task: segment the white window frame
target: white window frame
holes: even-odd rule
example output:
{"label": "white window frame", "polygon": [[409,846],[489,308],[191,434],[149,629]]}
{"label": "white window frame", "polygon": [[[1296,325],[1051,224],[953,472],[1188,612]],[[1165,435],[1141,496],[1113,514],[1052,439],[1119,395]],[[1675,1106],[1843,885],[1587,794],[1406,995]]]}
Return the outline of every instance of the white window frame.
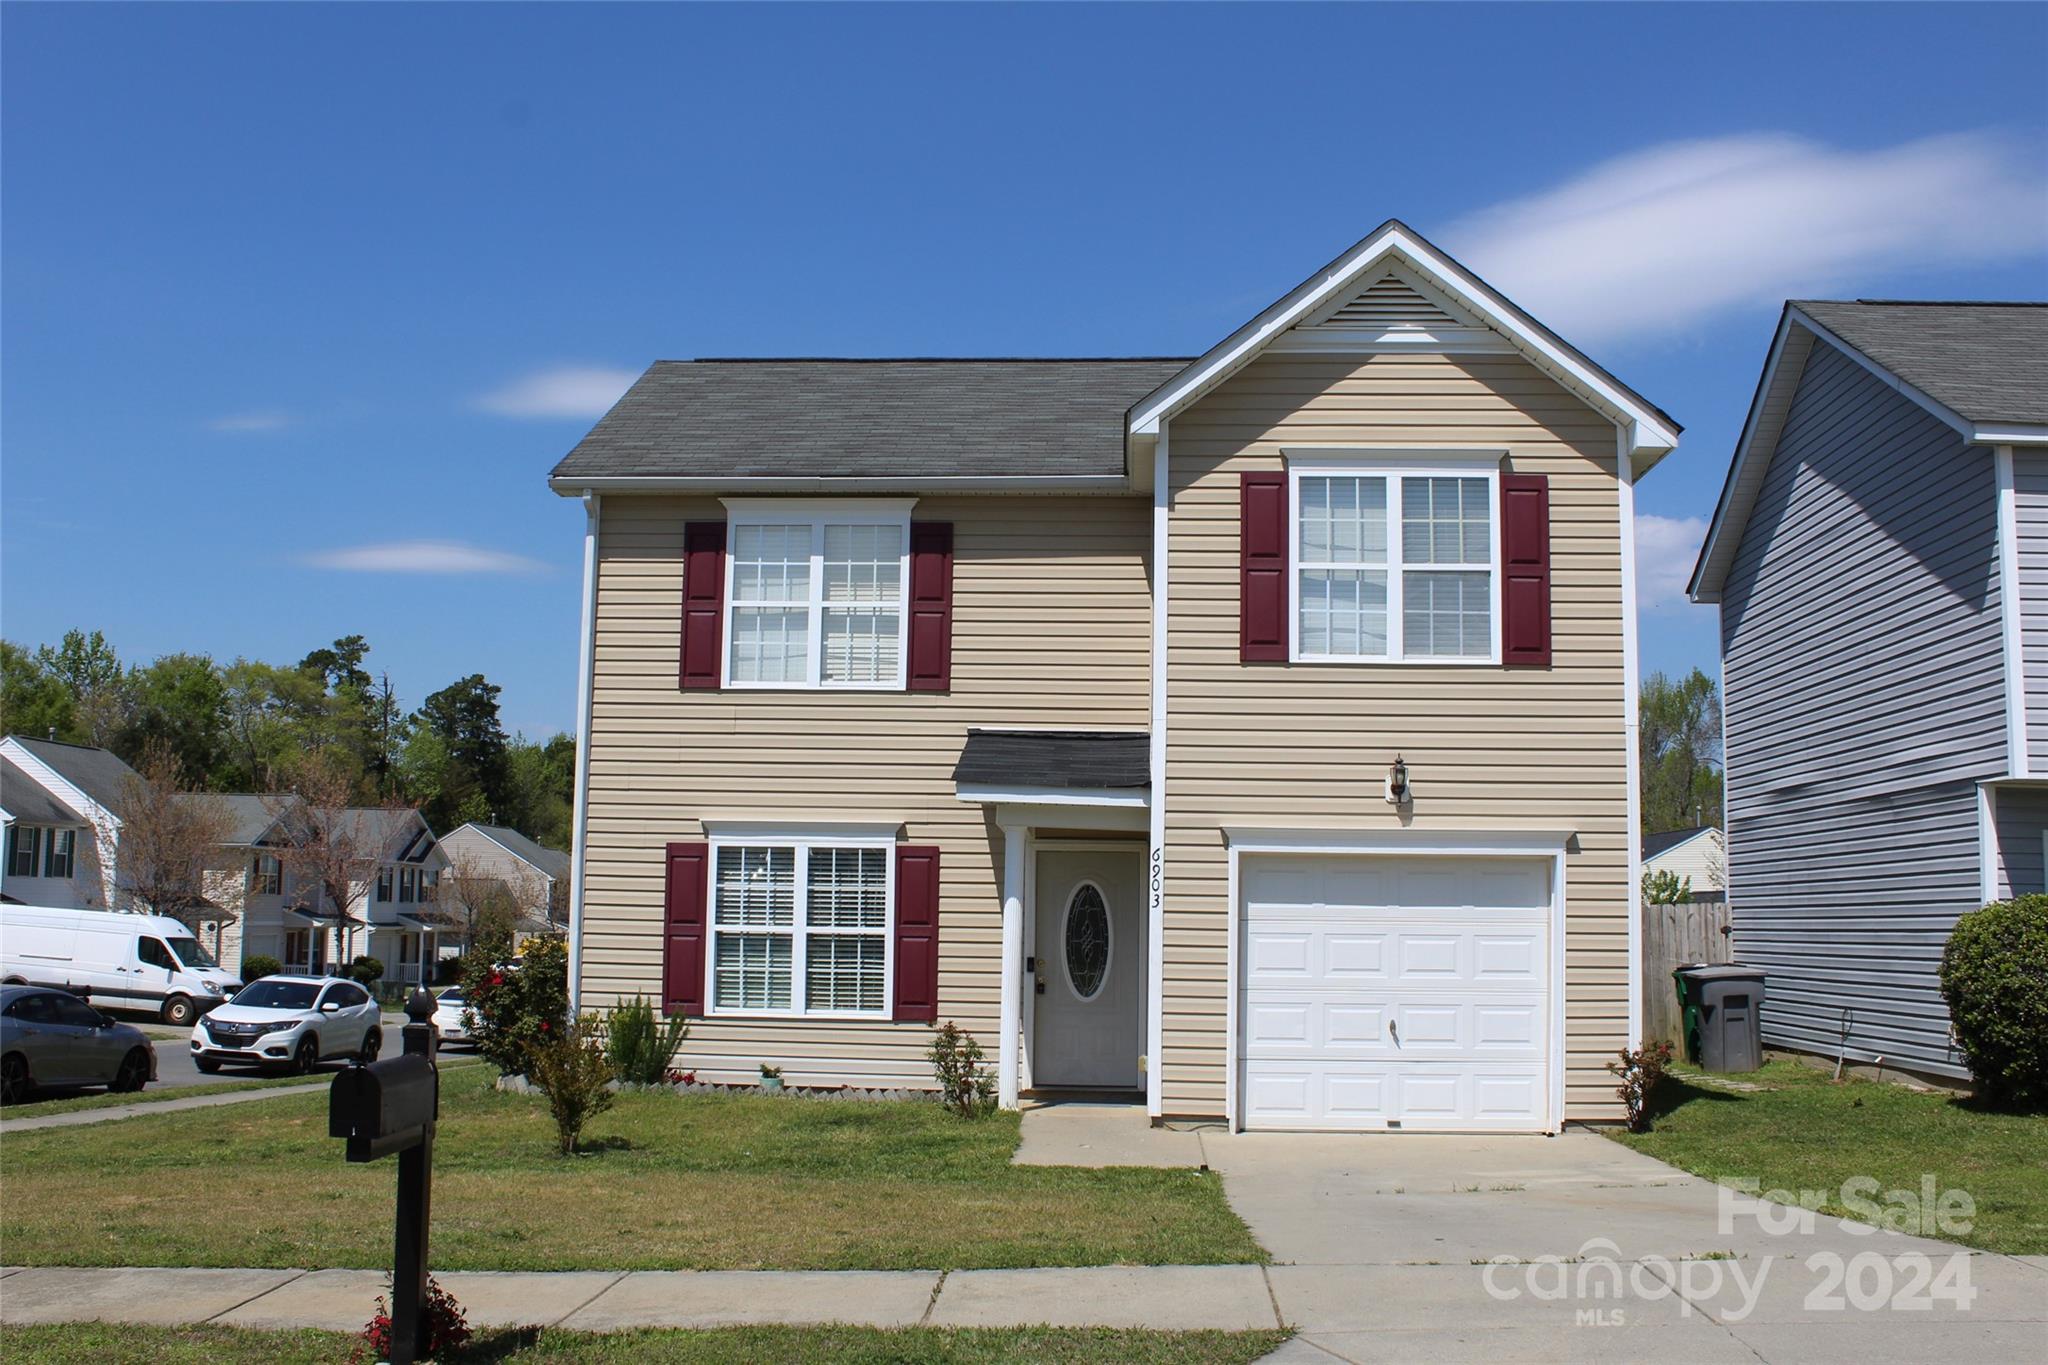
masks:
{"label": "white window frame", "polygon": [[252,859],[250,895],[283,895],[283,872],[281,859],[273,854],[259,852]]}
{"label": "white window frame", "polygon": [[[41,878],[44,864],[44,827],[16,823],[9,827],[6,849],[7,864],[4,870],[7,877]],[[28,871],[18,873],[14,866],[25,842],[27,846]]]}
{"label": "white window frame", "polygon": [[396,870],[395,865],[386,864],[379,867],[375,884],[374,899],[377,904],[395,904]]}
{"label": "white window frame", "polygon": [[[910,620],[910,521],[915,499],[743,499],[724,499],[728,514],[725,584],[722,589],[720,687],[739,690],[907,691]],[[823,625],[826,606],[824,575],[825,530],[827,526],[892,526],[901,529],[898,575],[896,676],[893,681],[877,682],[828,681],[823,678]],[[804,680],[735,680],[733,676],[734,568],[741,526],[795,526],[808,525],[811,533],[806,667]]]}
{"label": "white window frame", "polygon": [[[845,1019],[888,1022],[894,1017],[895,949],[897,905],[896,839],[891,835],[850,835],[818,830],[799,832],[736,832],[710,836],[707,887],[704,999],[708,1016],[739,1018]],[[827,936],[879,932],[883,942],[883,1001],[879,1011],[807,1009],[809,856],[813,848],[858,848],[883,850],[885,919],[881,930],[852,930],[836,927],[817,931]],[[722,848],[770,848],[794,850],[793,920],[787,930],[756,925],[721,927],[718,921],[718,867]],[[791,1009],[779,1010],[718,1006],[716,977],[718,938],[723,933],[744,936],[786,933],[791,939]]]}
{"label": "white window frame", "polygon": [[[1472,667],[1500,665],[1502,656],[1502,526],[1500,480],[1504,451],[1286,449],[1288,484],[1288,633],[1290,662],[1322,664]],[[1487,480],[1490,526],[1488,571],[1490,582],[1490,649],[1487,655],[1405,655],[1404,648],[1402,481],[1409,477],[1478,477]],[[1387,653],[1378,655],[1308,654],[1301,649],[1301,481],[1303,477],[1383,477],[1387,482],[1388,545],[1385,566],[1365,564],[1343,566],[1362,570],[1384,568],[1387,575]],[[1420,565],[1417,571],[1478,571],[1480,564],[1456,566]]]}
{"label": "white window frame", "polygon": [[77,831],[71,828],[53,827],[45,830],[41,868],[43,877],[50,879],[72,879],[76,874],[77,850]]}
{"label": "white window frame", "polygon": [[418,899],[419,870],[411,865],[404,865],[399,868],[397,890],[397,903],[416,903]]}

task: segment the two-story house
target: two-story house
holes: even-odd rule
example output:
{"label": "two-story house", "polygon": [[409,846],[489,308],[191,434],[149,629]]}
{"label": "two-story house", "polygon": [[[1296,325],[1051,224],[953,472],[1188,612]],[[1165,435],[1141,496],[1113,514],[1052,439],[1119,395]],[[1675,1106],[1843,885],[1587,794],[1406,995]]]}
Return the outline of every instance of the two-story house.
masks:
{"label": "two-story house", "polygon": [[[512,932],[515,948],[530,937],[563,932],[570,880],[570,855],[547,847],[510,827],[468,822],[443,836],[439,844],[448,864],[443,884],[443,914],[437,919],[443,930],[443,954],[459,952],[468,914],[492,899],[500,900],[513,914]],[[477,903],[468,907],[448,904],[462,898]]]}
{"label": "two-story house", "polygon": [[6,827],[0,894],[17,902],[82,909],[121,908],[116,879],[124,793],[139,776],[110,750],[13,734],[0,740],[0,823]]}
{"label": "two-story house", "polygon": [[1097,360],[752,360],[655,363],[552,473],[551,486],[587,509],[571,989],[586,1009],[642,995],[693,1019],[682,1062],[710,1078],[748,1080],[765,1061],[806,1082],[930,1086],[930,1025],[955,1020],[992,1049],[1005,1105],[1027,1092],[1129,1094],[1155,1117],[1222,1118],[1241,1128],[1544,1130],[1619,1113],[1605,1061],[1638,1035],[1632,487],[1678,440],[1672,420],[1402,223],[1387,222],[1199,357]]}
{"label": "two-story house", "polygon": [[2044,890],[2044,830],[2048,830],[2048,304],[1867,301],[1790,301],[1784,310],[1691,585],[1693,600],[1718,605],[1723,659],[1728,897],[1739,956],[1770,973],[1762,1026],[1767,1044],[1961,1078],[1937,972],[1957,916],[1997,897]]}

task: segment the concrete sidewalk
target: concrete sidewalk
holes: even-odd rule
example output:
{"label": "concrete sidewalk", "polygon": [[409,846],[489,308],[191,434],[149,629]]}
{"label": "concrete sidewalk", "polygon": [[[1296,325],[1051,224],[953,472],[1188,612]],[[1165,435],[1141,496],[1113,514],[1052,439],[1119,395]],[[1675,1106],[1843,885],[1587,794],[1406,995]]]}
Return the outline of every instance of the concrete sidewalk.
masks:
{"label": "concrete sidewalk", "polygon": [[[1279,1322],[1265,1272],[1258,1266],[1166,1266],[928,1272],[637,1271],[633,1272],[442,1272],[434,1277],[462,1303],[473,1326],[556,1326],[587,1331],[834,1323],[885,1327],[1038,1325],[1241,1330],[1274,1328]],[[340,1270],[15,1268],[0,1271],[0,1324],[92,1321],[165,1325],[211,1323],[254,1328],[315,1328],[353,1332],[365,1326],[388,1282],[380,1271]]]}

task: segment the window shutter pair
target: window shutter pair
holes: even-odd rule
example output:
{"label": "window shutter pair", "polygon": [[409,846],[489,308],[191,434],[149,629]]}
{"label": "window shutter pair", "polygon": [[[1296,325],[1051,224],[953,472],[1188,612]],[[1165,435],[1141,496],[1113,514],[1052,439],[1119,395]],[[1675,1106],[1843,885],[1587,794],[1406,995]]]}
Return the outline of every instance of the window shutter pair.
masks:
{"label": "window shutter pair", "polygon": [[[705,1013],[710,904],[710,848],[707,842],[680,842],[667,845],[662,950],[662,997],[665,1014],[701,1017]],[[893,1020],[936,1023],[938,974],[939,849],[931,846],[897,846],[896,851],[896,910],[894,928]]]}
{"label": "window shutter pair", "polygon": [[[1286,662],[1289,654],[1290,503],[1285,472],[1257,471],[1240,475],[1240,662]],[[1548,491],[1546,475],[1502,474],[1501,480],[1502,664],[1509,666],[1548,667],[1552,661]]]}
{"label": "window shutter pair", "polygon": [[[908,615],[907,691],[949,692],[952,632],[953,528],[950,522],[912,522],[910,526]],[[722,682],[722,625],[728,526],[722,521],[687,522],[684,549],[684,591],[680,635],[679,685],[684,690],[717,690]]]}

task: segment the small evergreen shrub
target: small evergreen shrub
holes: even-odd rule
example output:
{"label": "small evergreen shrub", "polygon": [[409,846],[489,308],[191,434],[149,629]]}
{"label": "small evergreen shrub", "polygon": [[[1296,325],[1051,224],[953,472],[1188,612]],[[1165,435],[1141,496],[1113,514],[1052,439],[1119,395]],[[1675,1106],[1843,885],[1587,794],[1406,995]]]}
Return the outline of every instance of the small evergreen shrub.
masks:
{"label": "small evergreen shrub", "polygon": [[621,1081],[630,1084],[654,1085],[664,1082],[676,1052],[688,1031],[687,1019],[680,1017],[663,1020],[644,997],[636,996],[629,1002],[614,1009],[609,1017],[606,1041],[606,1055]]}
{"label": "small evergreen shrub", "polygon": [[283,970],[283,964],[277,957],[261,954],[248,954],[243,957],[240,972],[243,983],[252,982],[263,977],[281,974]]}
{"label": "small evergreen shrub", "polygon": [[1983,1099],[2002,1107],[2024,1110],[2048,1109],[2048,895],[2029,895],[1983,907],[1960,917],[1945,949],[1939,975],[1958,1044]]}
{"label": "small evergreen shrub", "polygon": [[527,1065],[529,1077],[546,1098],[557,1127],[561,1155],[576,1153],[580,1135],[587,1119],[612,1107],[613,1095],[608,1086],[616,1077],[598,1036],[598,1016],[585,1013],[573,1035],[562,1031],[529,1050]]}
{"label": "small evergreen shrub", "polygon": [[984,1063],[984,1053],[972,1035],[949,1021],[938,1029],[928,1053],[940,1086],[944,1105],[963,1117],[980,1117],[993,1112],[996,1107],[996,1079]]}
{"label": "small evergreen shrub", "polygon": [[1615,1092],[1624,1102],[1628,1130],[1637,1133],[1650,1132],[1649,1105],[1656,1089],[1664,1077],[1673,1055],[1671,1043],[1659,1040],[1644,1043],[1635,1050],[1621,1049],[1617,1060],[1607,1064],[1608,1071],[1621,1080]]}
{"label": "small evergreen shrub", "polygon": [[367,955],[359,955],[351,962],[348,975],[355,981],[366,988],[371,988],[384,975],[385,967],[380,959]]}

